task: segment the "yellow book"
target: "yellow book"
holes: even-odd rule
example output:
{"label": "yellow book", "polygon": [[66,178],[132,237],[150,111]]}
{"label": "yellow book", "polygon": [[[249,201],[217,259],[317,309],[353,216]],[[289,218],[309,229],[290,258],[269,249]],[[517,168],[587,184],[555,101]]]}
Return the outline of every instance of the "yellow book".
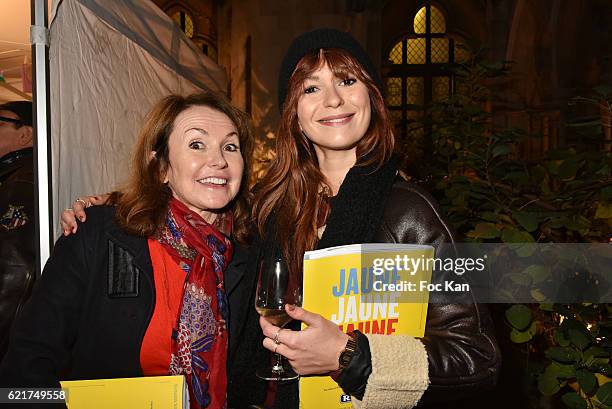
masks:
{"label": "yellow book", "polygon": [[178,376],[163,376],[90,380],[68,381],[61,382],[62,389],[67,391],[67,402],[68,409],[189,409],[189,398],[186,381],[183,375]]}
{"label": "yellow book", "polygon": [[[343,332],[358,330],[365,334],[383,334],[390,335],[403,334],[419,337],[424,336],[429,296],[427,285],[431,280],[432,269],[434,253],[434,247],[426,245],[374,243],[348,245],[307,252],[304,256],[303,291],[303,308],[318,313],[337,324]],[[352,407],[349,396],[328,376],[316,377],[301,377],[300,382],[300,409],[343,409]]]}

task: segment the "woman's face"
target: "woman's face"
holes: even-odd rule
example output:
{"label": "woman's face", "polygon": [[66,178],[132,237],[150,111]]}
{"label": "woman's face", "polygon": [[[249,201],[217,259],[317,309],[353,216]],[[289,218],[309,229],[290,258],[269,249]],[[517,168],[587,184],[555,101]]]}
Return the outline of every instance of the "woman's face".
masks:
{"label": "woman's face", "polygon": [[317,151],[347,151],[354,150],[358,142],[363,138],[370,124],[371,114],[370,100],[367,87],[353,76],[344,79],[335,77],[333,73],[326,64],[311,74],[305,81],[303,86],[304,90],[298,101],[297,112],[300,127]]}
{"label": "woman's face", "polygon": [[227,115],[205,106],[193,106],[179,114],[175,121],[168,141],[169,155],[169,165],[165,179],[171,189],[174,196],[192,210],[198,213],[211,224],[216,217],[214,211],[224,208],[235,198],[239,191],[244,167],[244,162],[240,149],[239,137],[235,126]]}

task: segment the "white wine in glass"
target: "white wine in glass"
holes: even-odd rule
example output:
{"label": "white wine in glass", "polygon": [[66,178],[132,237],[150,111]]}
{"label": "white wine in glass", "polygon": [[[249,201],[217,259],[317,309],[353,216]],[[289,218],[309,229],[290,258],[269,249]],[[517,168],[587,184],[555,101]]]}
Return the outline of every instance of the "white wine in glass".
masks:
{"label": "white wine in glass", "polygon": [[[260,263],[255,302],[255,307],[258,313],[273,324],[282,328],[293,319],[286,313],[285,306],[287,304],[302,306],[302,286],[301,277],[292,277],[286,263],[282,257],[267,258],[263,258]],[[256,373],[258,377],[265,380],[280,381],[296,380],[299,376],[278,352],[275,356],[275,364],[268,367],[259,369]]]}
{"label": "white wine in glass", "polygon": [[263,317],[276,326],[283,327],[293,319],[286,313],[285,309],[272,309],[268,308],[256,307],[257,312]]}

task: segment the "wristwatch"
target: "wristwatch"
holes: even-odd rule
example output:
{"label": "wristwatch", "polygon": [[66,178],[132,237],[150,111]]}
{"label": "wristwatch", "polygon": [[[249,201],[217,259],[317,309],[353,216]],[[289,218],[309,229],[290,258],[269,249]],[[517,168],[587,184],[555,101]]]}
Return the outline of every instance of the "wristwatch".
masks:
{"label": "wristwatch", "polygon": [[350,336],[343,351],[340,353],[338,361],[339,361],[339,367],[337,370],[330,372],[330,376],[337,381],[343,369],[347,367],[351,361],[357,350],[358,345],[357,342],[357,334],[352,331],[346,334]]}

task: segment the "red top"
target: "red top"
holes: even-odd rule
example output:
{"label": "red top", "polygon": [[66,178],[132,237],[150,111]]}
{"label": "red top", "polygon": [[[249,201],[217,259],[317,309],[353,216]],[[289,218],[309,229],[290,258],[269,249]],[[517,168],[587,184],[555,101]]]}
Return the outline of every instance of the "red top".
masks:
{"label": "red top", "polygon": [[144,376],[161,376],[168,375],[172,350],[172,329],[176,323],[183,294],[186,272],[181,269],[158,241],[154,239],[149,239],[148,243],[153,269],[156,297],[154,311],[142,343],[140,354],[140,361]]}

